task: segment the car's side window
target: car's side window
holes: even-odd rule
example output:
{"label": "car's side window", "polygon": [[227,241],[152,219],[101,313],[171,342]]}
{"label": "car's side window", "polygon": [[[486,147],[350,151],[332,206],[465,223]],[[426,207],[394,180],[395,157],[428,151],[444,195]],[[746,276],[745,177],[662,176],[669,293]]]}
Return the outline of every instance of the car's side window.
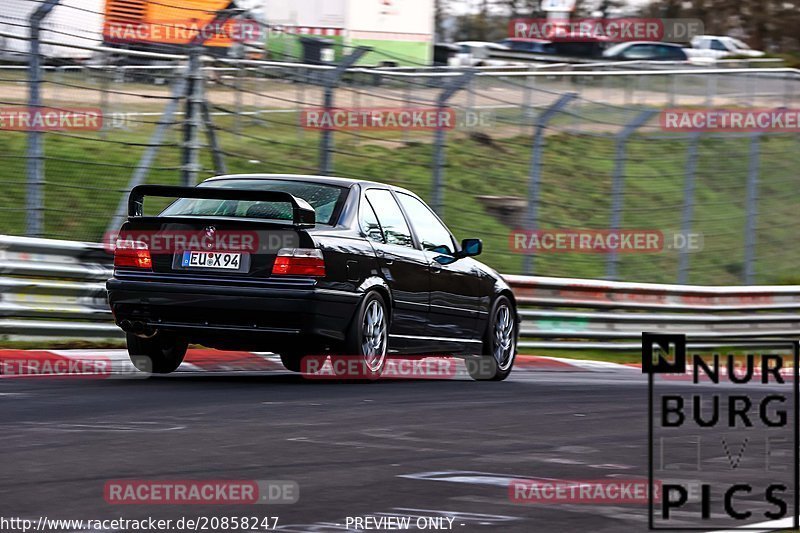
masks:
{"label": "car's side window", "polygon": [[382,227],[386,243],[404,246],[413,247],[413,242],[410,231],[401,210],[390,191],[379,189],[371,189],[366,192],[367,199],[374,209],[381,227]]}
{"label": "car's side window", "polygon": [[360,203],[359,212],[359,223],[362,230],[366,235],[367,238],[375,242],[385,242],[382,230],[372,207],[367,199],[364,197]]}
{"label": "car's side window", "polygon": [[622,56],[627,59],[646,59],[652,57],[652,52],[648,46],[642,45],[633,45],[623,52]]}
{"label": "car's side window", "polygon": [[447,248],[451,255],[455,252],[454,245],[451,234],[426,205],[419,200],[407,194],[402,193],[398,193],[398,198],[406,212],[415,231],[424,249],[429,250],[443,246]]}
{"label": "car's side window", "polygon": [[711,49],[719,51],[728,51],[726,47],[725,47],[723,43],[716,39],[715,39],[711,41]]}

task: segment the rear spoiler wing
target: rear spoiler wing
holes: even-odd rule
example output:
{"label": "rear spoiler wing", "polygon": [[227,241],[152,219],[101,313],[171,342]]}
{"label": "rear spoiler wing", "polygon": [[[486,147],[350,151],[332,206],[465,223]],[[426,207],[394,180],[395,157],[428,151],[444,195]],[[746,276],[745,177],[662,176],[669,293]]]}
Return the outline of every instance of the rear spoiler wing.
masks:
{"label": "rear spoiler wing", "polygon": [[128,202],[128,217],[143,217],[143,205],[145,196],[168,198],[186,198],[220,200],[261,201],[291,203],[293,214],[292,225],[298,228],[310,228],[315,226],[315,210],[304,200],[285,192],[203,187],[190,187],[155,185],[140,185],[133,188],[130,194]]}

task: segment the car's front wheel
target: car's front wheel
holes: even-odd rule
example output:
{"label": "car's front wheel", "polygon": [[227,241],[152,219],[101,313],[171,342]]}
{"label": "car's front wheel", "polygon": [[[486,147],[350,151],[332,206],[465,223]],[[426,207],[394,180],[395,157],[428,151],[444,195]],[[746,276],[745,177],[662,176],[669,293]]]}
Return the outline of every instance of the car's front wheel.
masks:
{"label": "car's front wheel", "polygon": [[377,379],[383,372],[386,362],[386,356],[388,349],[389,316],[384,298],[378,292],[370,292],[364,298],[358,310],[350,327],[344,344],[345,354],[341,356],[332,356],[331,361],[334,371],[339,377],[358,379]]}
{"label": "car's front wheel", "polygon": [[138,370],[158,374],[167,374],[176,370],[183,361],[188,347],[188,340],[172,333],[159,331],[149,338],[140,337],[131,333],[127,333],[127,347],[131,361]]}
{"label": "car's front wheel", "polygon": [[486,380],[501,381],[507,378],[513,367],[517,349],[518,327],[515,310],[510,300],[505,296],[499,296],[495,302],[490,313],[488,326],[483,341],[483,350],[480,357],[466,360],[470,376],[477,380]]}

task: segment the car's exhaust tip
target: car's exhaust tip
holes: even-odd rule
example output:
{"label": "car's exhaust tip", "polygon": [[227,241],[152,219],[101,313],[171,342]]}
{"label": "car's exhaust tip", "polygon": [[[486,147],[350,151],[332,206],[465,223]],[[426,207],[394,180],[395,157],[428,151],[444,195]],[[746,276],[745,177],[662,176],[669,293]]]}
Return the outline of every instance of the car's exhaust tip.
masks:
{"label": "car's exhaust tip", "polygon": [[143,321],[137,320],[122,320],[119,325],[123,331],[144,337],[151,337],[155,334],[156,330],[148,325]]}

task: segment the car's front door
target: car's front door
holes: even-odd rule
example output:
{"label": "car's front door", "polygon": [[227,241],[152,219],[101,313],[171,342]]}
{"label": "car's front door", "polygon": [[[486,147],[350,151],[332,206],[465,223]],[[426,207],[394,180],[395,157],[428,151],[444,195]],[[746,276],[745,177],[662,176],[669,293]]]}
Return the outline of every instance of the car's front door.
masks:
{"label": "car's front door", "polygon": [[379,224],[381,230],[372,232],[368,236],[376,253],[381,275],[390,287],[393,297],[393,305],[390,332],[390,348],[398,348],[404,350],[425,350],[429,343],[425,338],[428,319],[430,276],[427,255],[421,250],[416,248],[411,231],[400,208],[391,192],[384,189],[367,189],[361,208],[363,217],[366,209],[371,209]]}
{"label": "car's front door", "polygon": [[[481,304],[480,283],[475,271],[474,262],[465,258],[448,264],[441,264],[434,259],[441,255],[455,255],[456,244],[450,232],[433,212],[422,202],[413,196],[398,191],[397,197],[413,227],[416,236],[428,258],[431,273],[430,290],[430,319],[428,327],[429,336],[468,343],[478,339],[480,334],[477,330],[479,308]],[[443,254],[433,249],[447,248],[447,253]]]}

